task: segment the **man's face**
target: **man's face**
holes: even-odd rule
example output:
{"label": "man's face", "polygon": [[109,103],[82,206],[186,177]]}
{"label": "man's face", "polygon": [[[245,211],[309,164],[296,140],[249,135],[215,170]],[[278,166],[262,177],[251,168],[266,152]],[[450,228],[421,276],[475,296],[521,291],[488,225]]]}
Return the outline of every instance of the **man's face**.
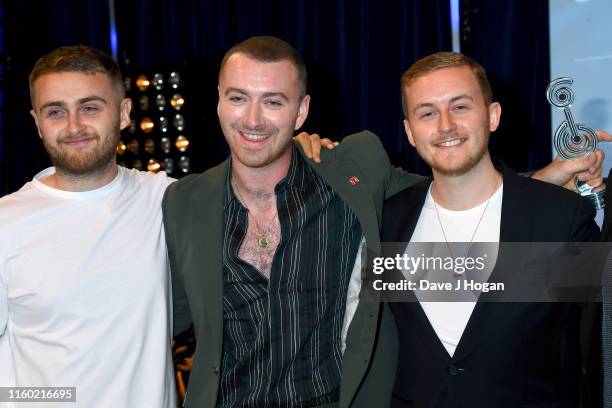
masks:
{"label": "man's face", "polygon": [[73,72],[62,72],[42,75],[33,84],[33,108],[31,112],[46,150],[58,172],[73,176],[94,174],[107,168],[115,163],[115,153],[121,130],[129,124],[129,114],[132,102],[127,98],[123,99],[108,75],[100,73],[88,74]]}
{"label": "man's face", "polygon": [[308,114],[309,96],[302,96],[297,69],[289,61],[269,62],[259,62],[239,53],[232,55],[226,62],[219,77],[219,100],[217,110],[222,130],[231,150],[235,165],[239,165],[251,168],[261,168],[283,161],[289,162],[291,155],[290,145],[294,131],[301,127]]}
{"label": "man's face", "polygon": [[451,176],[464,174],[479,164],[488,152],[489,133],[497,128],[502,108],[496,102],[487,107],[476,77],[468,66],[440,69],[415,79],[412,84],[403,90],[409,116],[404,123],[409,142],[416,148],[419,155],[432,169],[434,173]]}

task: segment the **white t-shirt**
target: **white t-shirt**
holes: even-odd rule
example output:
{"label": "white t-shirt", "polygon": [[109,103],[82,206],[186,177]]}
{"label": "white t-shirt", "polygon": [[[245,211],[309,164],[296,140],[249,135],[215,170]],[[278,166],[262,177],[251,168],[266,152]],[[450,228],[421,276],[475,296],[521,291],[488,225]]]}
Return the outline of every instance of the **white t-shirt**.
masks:
{"label": "white t-shirt", "polygon": [[[447,238],[449,242],[499,242],[503,191],[503,184],[488,200],[473,208],[461,211],[453,211],[437,206],[440,218],[438,219],[430,187],[421,213],[410,242],[434,242],[445,243]],[[420,304],[435,332],[451,357],[454,353],[477,302],[424,302]],[[491,264],[495,264],[495,259],[488,259]],[[418,290],[415,295],[419,298]],[[444,233],[441,226],[440,221],[443,225]],[[495,258],[497,254],[492,254]]]}
{"label": "white t-shirt", "polygon": [[[48,404],[57,407],[113,408],[122,407],[174,407],[175,389],[171,358],[171,307],[169,267],[162,224],[161,201],[165,189],[172,180],[162,173],[156,175],[120,167],[117,177],[103,188],[84,192],[68,192],[52,188],[39,181],[54,173],[54,168],[45,169],[18,191],[0,199],[0,332],[0,379],[20,387],[52,386],[76,387],[76,403]],[[46,405],[34,402],[34,408]]]}

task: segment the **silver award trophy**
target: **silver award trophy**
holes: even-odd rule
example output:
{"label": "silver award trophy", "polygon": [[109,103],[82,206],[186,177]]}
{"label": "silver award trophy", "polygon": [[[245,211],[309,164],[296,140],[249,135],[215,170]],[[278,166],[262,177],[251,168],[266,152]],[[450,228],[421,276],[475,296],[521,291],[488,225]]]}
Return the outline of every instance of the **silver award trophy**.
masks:
{"label": "silver award trophy", "polygon": [[[564,110],[565,120],[558,127],[555,132],[553,141],[554,147],[559,156],[566,160],[572,160],[586,157],[594,153],[597,147],[597,136],[591,128],[583,124],[575,123],[572,113],[570,108],[574,100],[574,96],[571,86],[573,82],[572,78],[563,77],[553,80],[548,86],[546,92],[548,102],[556,108]],[[602,209],[605,205],[605,190],[594,192],[592,188],[585,182],[580,181],[576,179],[576,187],[580,194],[589,198],[596,209]]]}

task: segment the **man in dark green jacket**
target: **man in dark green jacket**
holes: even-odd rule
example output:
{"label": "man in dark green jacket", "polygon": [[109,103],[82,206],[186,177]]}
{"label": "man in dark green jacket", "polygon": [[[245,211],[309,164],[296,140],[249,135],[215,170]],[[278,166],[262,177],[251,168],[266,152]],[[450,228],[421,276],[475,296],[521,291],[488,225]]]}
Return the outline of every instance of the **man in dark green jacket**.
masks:
{"label": "man in dark green jacket", "polygon": [[320,165],[305,159],[303,153],[290,142],[294,131],[300,128],[307,116],[310,98],[306,93],[306,70],[300,55],[284,41],[271,37],[253,37],[235,46],[225,56],[220,69],[218,116],[232,155],[226,162],[202,174],[189,176],[168,187],[163,204],[165,229],[172,272],[176,330],[181,330],[193,321],[197,345],[185,407],[233,406],[315,406],[368,407],[388,405],[395,374],[397,338],[388,310],[374,298],[359,299],[361,285],[360,256],[363,241],[369,251],[378,252],[383,200],[422,179],[393,168],[376,136],[366,131],[347,137],[334,151],[323,151]]}

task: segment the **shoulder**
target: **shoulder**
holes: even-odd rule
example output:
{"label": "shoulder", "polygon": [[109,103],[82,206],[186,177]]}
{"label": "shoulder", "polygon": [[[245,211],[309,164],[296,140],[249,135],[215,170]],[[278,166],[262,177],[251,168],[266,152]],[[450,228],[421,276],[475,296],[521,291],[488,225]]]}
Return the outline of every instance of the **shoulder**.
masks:
{"label": "shoulder", "polygon": [[[577,194],[562,187],[539,180],[528,177],[523,177],[513,172],[510,174],[504,171],[504,183],[505,187],[513,187],[508,193],[519,194],[529,194],[524,198],[531,197],[531,205],[539,207],[545,210],[550,210],[552,209],[556,211],[566,209],[569,207],[580,207],[586,203],[590,204],[588,199]],[[595,212],[592,207],[584,206]]]}
{"label": "shoulder", "polygon": [[340,152],[346,151],[354,153],[374,154],[375,153],[384,153],[384,148],[378,136],[372,132],[364,129],[363,131],[349,135],[342,139],[342,141],[336,149]]}
{"label": "shoulder", "polygon": [[182,178],[171,184],[168,189],[166,195],[169,196],[179,196],[188,195],[217,185],[224,180],[227,169],[227,161],[222,163],[202,173],[189,175]]}

